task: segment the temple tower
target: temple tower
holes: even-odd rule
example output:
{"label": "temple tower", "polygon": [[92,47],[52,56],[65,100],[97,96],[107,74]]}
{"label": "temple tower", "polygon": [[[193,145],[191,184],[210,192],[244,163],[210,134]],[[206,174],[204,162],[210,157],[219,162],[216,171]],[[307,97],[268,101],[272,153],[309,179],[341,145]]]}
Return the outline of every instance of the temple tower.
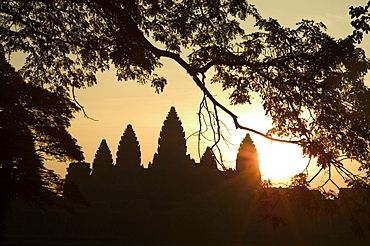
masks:
{"label": "temple tower", "polygon": [[181,122],[174,107],[171,108],[165,120],[161,130],[160,137],[158,141],[158,147],[157,152],[154,156],[153,161],[151,168],[160,169],[175,169],[179,167],[178,165],[186,161],[190,161],[190,157],[186,153],[187,149],[184,130]]}
{"label": "temple tower", "polygon": [[111,174],[113,163],[111,152],[107,144],[105,139],[104,138],[101,142],[94,159],[93,164],[92,176],[97,179],[105,178],[109,178]]}
{"label": "temple tower", "polygon": [[[89,163],[81,162],[77,162],[73,163],[70,163],[68,169],[67,167],[67,171],[66,178],[64,186],[64,194],[68,196],[71,194],[66,194],[72,192],[75,194],[77,194],[85,199],[90,200],[91,188],[91,178],[90,174],[91,170],[90,165]],[[77,187],[78,191],[74,191]]]}
{"label": "temple tower", "polygon": [[206,150],[200,160],[200,165],[209,167],[213,170],[215,170],[219,171],[217,165],[217,161],[215,156],[211,148],[209,147],[207,147]]}
{"label": "temple tower", "polygon": [[153,161],[149,166],[148,172],[150,173],[151,181],[151,187],[153,198],[159,200],[176,201],[187,193],[192,193],[195,188],[195,183],[192,181],[197,167],[194,160],[189,157],[191,156],[186,154],[187,149],[184,130],[174,107],[171,108],[164,122],[158,143],[158,147],[157,152],[154,156]]}
{"label": "temple tower", "polygon": [[210,147],[207,147],[205,151],[200,160],[200,163],[196,166],[200,166],[194,176],[194,181],[195,181],[199,182],[198,189],[204,191],[208,191],[213,190],[226,180],[223,172],[218,169],[218,165],[217,160],[214,153]]}
{"label": "temple tower", "polygon": [[256,185],[260,185],[261,183],[261,176],[259,168],[259,165],[258,154],[254,144],[250,136],[251,135],[247,133],[245,137],[242,141],[239,148],[236,161],[236,168],[235,173],[239,175],[247,176],[246,178],[248,179],[248,183]]}
{"label": "temple tower", "polygon": [[71,181],[77,184],[81,183],[85,183],[89,181],[91,169],[90,168],[90,164],[85,162],[77,162],[73,163],[70,163],[68,168],[67,169],[66,180]]}
{"label": "temple tower", "polygon": [[141,155],[140,146],[138,140],[134,131],[130,123],[126,128],[122,136],[118,147],[116,164],[115,169],[116,167],[117,172],[124,173],[128,173],[132,174],[142,169],[141,162]]}
{"label": "temple tower", "polygon": [[121,202],[123,202],[121,205],[127,200],[136,198],[140,197],[142,192],[143,179],[143,172],[144,170],[141,164],[141,155],[140,146],[138,140],[134,131],[130,123],[126,128],[120,140],[118,147],[116,163],[114,167],[114,175],[113,173],[114,186],[112,190],[115,194],[115,198]]}

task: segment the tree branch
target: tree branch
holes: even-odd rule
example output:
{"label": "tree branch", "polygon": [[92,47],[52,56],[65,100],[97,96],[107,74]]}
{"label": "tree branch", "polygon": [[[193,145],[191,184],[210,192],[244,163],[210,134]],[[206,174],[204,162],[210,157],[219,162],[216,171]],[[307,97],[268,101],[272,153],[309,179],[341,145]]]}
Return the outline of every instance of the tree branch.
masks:
{"label": "tree branch", "polygon": [[303,142],[302,141],[296,140],[287,140],[274,138],[267,135],[254,129],[241,125],[238,120],[238,116],[232,112],[227,108],[216,100],[212,95],[207,88],[202,82],[197,75],[199,70],[191,66],[180,57],[180,55],[167,51],[158,49],[154,46],[147,40],[143,37],[146,41],[147,47],[149,47],[152,52],[158,57],[165,57],[173,59],[175,61],[186,70],[193,79],[196,84],[203,92],[206,96],[215,106],[219,108],[227,114],[233,119],[236,129],[241,129],[249,131],[257,134],[265,138],[273,141],[298,144]]}

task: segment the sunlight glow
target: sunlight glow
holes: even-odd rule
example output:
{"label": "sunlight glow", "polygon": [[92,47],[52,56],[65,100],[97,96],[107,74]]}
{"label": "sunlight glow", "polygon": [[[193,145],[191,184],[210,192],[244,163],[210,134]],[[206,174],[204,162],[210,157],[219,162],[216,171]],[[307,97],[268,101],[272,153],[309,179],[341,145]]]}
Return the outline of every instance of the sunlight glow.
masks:
{"label": "sunlight glow", "polygon": [[[266,139],[258,134],[250,133],[252,139],[256,147],[258,153],[260,170],[262,176],[262,180],[271,180],[274,185],[289,185],[292,177],[295,175],[304,171],[310,159],[303,157],[301,148],[294,144],[277,142]],[[262,132],[266,132],[272,127],[271,122],[264,114],[262,110],[255,108],[249,109],[249,112],[247,116],[240,116],[239,121],[244,125],[256,129]],[[229,130],[230,134],[227,138],[233,145],[229,145],[229,148],[223,148],[224,152],[223,154],[224,159],[232,161],[236,159],[237,154],[240,143],[248,132],[244,130],[237,130]],[[314,163],[311,163],[309,170],[309,175],[312,170],[316,168]],[[231,126],[232,122],[228,123],[228,119],[224,117],[223,121],[224,121]],[[230,162],[230,166],[235,163]],[[241,112],[239,115],[243,115]]]}
{"label": "sunlight glow", "polygon": [[301,149],[298,146],[286,143],[280,143],[258,138],[260,139],[256,139],[255,144],[258,151],[260,164],[260,169],[263,181],[269,179],[274,183],[288,183],[293,175],[303,172],[306,167],[308,163],[308,159],[304,158],[301,153]]}
{"label": "sunlight glow", "polygon": [[[306,167],[309,159],[302,156],[300,147],[292,144],[274,142],[255,134],[250,134],[258,152],[260,171],[262,176],[262,180],[270,179],[275,184],[289,184],[292,176],[302,172]],[[238,152],[239,145],[247,132],[243,130],[233,130],[229,141],[234,144],[229,148],[224,148],[224,156],[225,160],[235,160]]]}

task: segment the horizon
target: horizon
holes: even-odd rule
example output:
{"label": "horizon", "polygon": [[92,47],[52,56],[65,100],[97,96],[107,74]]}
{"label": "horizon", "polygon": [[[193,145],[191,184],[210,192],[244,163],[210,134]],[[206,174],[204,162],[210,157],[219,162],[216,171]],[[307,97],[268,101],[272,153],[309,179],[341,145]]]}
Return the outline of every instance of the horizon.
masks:
{"label": "horizon", "polygon": [[[116,153],[119,139],[128,124],[133,126],[141,145],[142,159],[143,164],[151,162],[157,147],[157,141],[162,124],[170,107],[175,106],[184,128],[187,137],[198,130],[197,114],[202,95],[200,91],[182,68],[167,59],[160,59],[164,66],[156,72],[167,78],[168,84],[162,94],[155,94],[154,89],[147,85],[141,85],[133,81],[125,82],[117,81],[114,68],[98,76],[98,85],[76,91],[77,100],[84,106],[88,116],[98,120],[94,121],[84,118],[82,113],[76,114],[69,132],[76,138],[84,153],[86,162],[92,163],[97,149],[102,139],[106,139],[113,155]],[[282,1],[270,1],[260,2],[252,1],[262,16],[276,18],[283,26],[292,27],[302,19],[312,19],[318,22],[322,22],[326,25],[328,34],[337,38],[344,37],[352,32],[352,28],[350,24],[349,6],[365,5],[366,1],[316,1],[299,1],[286,0]],[[251,134],[253,140],[256,144],[260,157],[260,166],[269,165],[272,169],[270,174],[264,173],[267,178],[272,177],[286,159],[290,164],[283,169],[290,169],[297,167],[293,172],[299,172],[307,165],[307,160],[302,158],[301,149],[282,143],[273,143],[258,136]],[[245,121],[247,126],[265,133],[269,128],[269,120],[265,118],[257,97],[252,105],[228,106],[231,110],[236,112]],[[235,145],[233,150],[224,150],[227,154],[226,163],[233,167],[232,163],[240,141],[247,132],[242,133],[234,127],[231,120],[221,114],[221,118],[234,134],[231,138]],[[192,136],[187,142],[188,153],[197,161],[209,143],[204,140],[200,153],[198,153],[197,138]],[[225,105],[228,105],[228,92],[222,92],[219,85],[209,84],[210,91]],[[63,177],[65,174],[68,163],[58,163],[53,161],[45,163],[47,167],[53,169]],[[22,63],[22,55],[12,57],[11,64],[18,70]],[[294,173],[290,172],[281,177],[272,179],[274,183],[287,182]],[[369,53],[370,47],[368,35],[365,35],[361,47]],[[280,162],[273,163],[269,160],[270,152],[274,152],[273,160]],[[212,74],[207,73],[207,84]],[[365,84],[370,85],[368,74]],[[316,166],[313,162],[310,166]]]}

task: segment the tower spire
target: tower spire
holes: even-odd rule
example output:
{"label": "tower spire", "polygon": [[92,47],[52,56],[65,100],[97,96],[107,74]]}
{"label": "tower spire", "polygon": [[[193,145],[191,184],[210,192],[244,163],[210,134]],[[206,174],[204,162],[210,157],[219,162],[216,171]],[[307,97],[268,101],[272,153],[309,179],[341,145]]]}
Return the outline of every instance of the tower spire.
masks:
{"label": "tower spire", "polygon": [[128,124],[123,134],[119,143],[117,154],[116,167],[120,169],[121,170],[127,171],[131,171],[136,170],[141,168],[141,155],[140,146],[138,140],[134,131],[132,127],[132,125]]}
{"label": "tower spire", "polygon": [[174,151],[178,154],[185,155],[186,153],[186,143],[184,130],[181,122],[174,107],[172,106],[163,124],[161,134],[160,132],[160,137],[158,141],[159,146],[158,147],[158,155],[162,152],[170,152]]}
{"label": "tower spire", "polygon": [[163,124],[162,129],[160,133],[160,137],[158,141],[158,147],[157,152],[154,156],[153,161],[153,166],[161,168],[176,163],[181,163],[190,158],[185,155],[187,150],[184,130],[181,122],[174,107],[171,108]]}
{"label": "tower spire", "polygon": [[111,169],[113,161],[112,158],[111,152],[109,148],[105,139],[102,139],[102,140],[98,149],[95,155],[95,157],[93,163],[93,168],[92,175],[96,177],[99,176],[107,176],[109,173]]}
{"label": "tower spire", "polygon": [[218,170],[216,157],[215,157],[214,153],[210,147],[207,147],[203,155],[200,160],[200,164],[203,165],[207,166],[215,170]]}
{"label": "tower spire", "polygon": [[258,153],[249,133],[247,133],[245,137],[242,141],[239,148],[237,156],[236,165],[236,173],[242,175],[249,175],[248,180],[259,185],[261,182],[261,176],[260,172],[259,167]]}

